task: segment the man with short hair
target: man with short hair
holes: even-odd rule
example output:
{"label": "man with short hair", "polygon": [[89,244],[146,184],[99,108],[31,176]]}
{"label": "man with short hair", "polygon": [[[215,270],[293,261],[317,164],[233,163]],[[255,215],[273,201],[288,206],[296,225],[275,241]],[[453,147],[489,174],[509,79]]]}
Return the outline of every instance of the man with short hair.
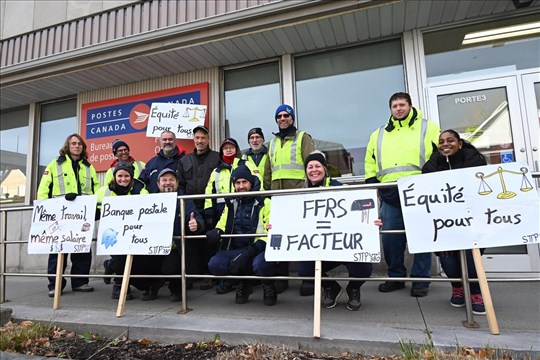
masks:
{"label": "man with short hair", "polygon": [[[181,158],[177,172],[179,187],[186,195],[204,194],[212,171],[221,163],[219,153],[210,149],[210,145],[209,131],[204,125],[198,125],[193,130],[193,139],[195,148],[191,153]],[[208,270],[207,265],[210,258],[213,254],[210,250],[206,248],[204,242],[193,239],[186,240],[186,270],[188,274],[208,274]],[[205,199],[196,199],[194,202],[197,210],[200,214],[204,214],[204,209]],[[205,227],[209,230],[213,226],[211,221],[205,221]],[[203,289],[211,287],[210,282],[203,282]],[[189,280],[189,287],[193,283]]]}
{"label": "man with short hair", "polygon": [[268,148],[264,144],[264,135],[260,127],[256,127],[249,130],[248,135],[248,142],[250,146],[244,153],[242,156],[243,160],[253,163],[259,171],[260,176],[264,181],[264,175],[265,165],[267,161],[268,157]]}
{"label": "man with short hair", "polygon": [[160,134],[159,143],[160,141],[160,150],[154,157],[149,160],[139,177],[145,184],[147,189],[150,193],[158,193],[159,189],[157,185],[158,175],[160,171],[166,168],[169,168],[175,171],[177,170],[180,159],[186,154],[185,150],[176,144],[176,136],[174,132],[166,130]]}
{"label": "man with short hair", "polygon": [[[275,276],[277,263],[266,262],[264,255],[266,247],[266,237],[235,237],[224,239],[220,238],[222,234],[257,234],[266,233],[266,226],[269,221],[270,199],[259,196],[227,198],[225,208],[215,229],[207,232],[208,242],[219,247],[219,251],[211,259],[208,265],[212,274],[220,276],[229,275],[240,275]],[[258,191],[260,187],[260,181],[244,163],[232,171],[230,180],[234,187],[234,193]],[[275,290],[274,281],[266,279],[263,283],[263,300],[265,305],[270,306],[275,305],[277,301],[277,294]],[[240,280],[236,286],[236,304],[243,304],[247,302],[251,291],[251,285],[249,280]]]}
{"label": "man with short hair", "polygon": [[[437,148],[440,129],[438,125],[431,121],[422,118],[422,111],[413,107],[410,95],[406,93],[400,92],[392,95],[389,101],[391,116],[387,123],[372,133],[369,140],[365,157],[365,183],[383,183],[394,182],[402,177],[420,174],[423,166]],[[382,234],[382,238],[384,257],[388,267],[388,277],[407,277],[407,270],[404,264],[404,254],[407,240],[405,234]],[[378,189],[381,200],[381,214],[383,225],[382,230],[404,230],[404,224],[397,187]],[[414,254],[414,259],[411,271],[411,277],[430,277],[432,254],[428,253]],[[429,282],[412,282],[411,297],[422,297],[428,294]],[[390,292],[405,288],[404,281],[388,281],[379,285],[379,292]]]}

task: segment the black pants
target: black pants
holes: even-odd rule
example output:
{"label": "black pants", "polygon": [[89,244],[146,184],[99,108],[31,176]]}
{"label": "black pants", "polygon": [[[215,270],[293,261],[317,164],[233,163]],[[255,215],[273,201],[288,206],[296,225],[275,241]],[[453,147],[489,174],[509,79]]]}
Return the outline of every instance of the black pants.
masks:
{"label": "black pants", "polygon": [[[86,253],[69,253],[71,261],[71,275],[88,275],[90,271],[92,258],[91,252]],[[48,274],[56,274],[58,254],[50,254],[48,258]],[[75,277],[71,278],[71,288],[76,288],[89,283],[89,278],[84,278]],[[54,290],[55,286],[55,277],[48,277],[49,282],[48,287],[49,290]],[[64,273],[67,267],[67,258],[68,254],[63,254],[64,258],[62,273]],[[65,278],[62,278],[62,289],[64,289],[67,282]]]}

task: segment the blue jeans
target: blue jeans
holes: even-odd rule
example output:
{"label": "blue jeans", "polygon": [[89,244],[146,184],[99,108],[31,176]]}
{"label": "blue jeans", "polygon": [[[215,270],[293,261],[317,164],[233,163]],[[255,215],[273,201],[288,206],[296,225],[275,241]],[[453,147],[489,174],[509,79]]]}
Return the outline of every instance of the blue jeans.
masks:
{"label": "blue jeans", "polygon": [[[246,249],[235,249],[231,250],[226,250],[218,251],[210,260],[208,266],[211,273],[218,276],[225,275],[230,275],[229,267],[232,260],[238,255],[244,252]],[[257,276],[274,276],[276,273],[277,263],[273,262],[266,262],[264,256],[265,252],[263,251],[253,258],[251,269],[246,269],[245,275],[249,275],[253,274]]]}
{"label": "blue jeans", "polygon": [[[450,278],[458,278],[462,277],[460,256],[458,251],[454,251],[446,256],[440,256],[439,258],[443,269],[446,275]],[[477,275],[471,250],[466,250],[466,258],[468,274],[468,278],[477,278]],[[471,294],[479,294],[481,293],[479,284],[476,282],[470,282],[469,286]],[[464,283],[460,282],[451,282],[452,287],[462,287]]]}
{"label": "blue jeans", "polygon": [[[406,234],[385,234],[381,235],[384,255],[388,268],[388,277],[407,277],[407,270],[404,263],[404,255],[407,241]],[[383,223],[382,230],[404,230],[404,223],[401,208],[394,207],[382,201],[381,204],[381,216]],[[430,277],[432,256],[431,252],[414,254],[414,258],[411,270],[411,277]],[[429,286],[430,282],[417,282],[412,285],[422,285]]]}
{"label": "blue jeans", "polygon": [[[373,267],[371,263],[351,262],[336,262],[324,261],[322,264],[322,276],[327,277],[327,272],[343,264],[347,269],[350,277],[365,278],[369,278],[371,275]],[[301,276],[314,276],[315,272],[315,263],[310,261],[304,261],[299,264],[298,275]],[[359,289],[365,281],[350,281],[348,286],[352,289]],[[322,285],[324,287],[330,286],[329,281],[324,281]],[[306,281],[313,283],[310,279]]]}
{"label": "blue jeans", "polygon": [[[71,275],[88,275],[90,271],[92,258],[91,252],[86,253],[71,253],[70,258],[72,263],[71,268]],[[56,274],[58,254],[49,254],[48,261],[48,274]],[[71,288],[76,288],[89,283],[89,278],[84,278],[75,277],[71,278]],[[48,287],[49,290],[54,290],[55,286],[55,276],[51,277],[48,277],[49,282]],[[64,260],[62,272],[63,274],[67,267],[67,258],[68,254],[64,254]],[[64,289],[67,282],[65,278],[62,278],[62,289]]]}

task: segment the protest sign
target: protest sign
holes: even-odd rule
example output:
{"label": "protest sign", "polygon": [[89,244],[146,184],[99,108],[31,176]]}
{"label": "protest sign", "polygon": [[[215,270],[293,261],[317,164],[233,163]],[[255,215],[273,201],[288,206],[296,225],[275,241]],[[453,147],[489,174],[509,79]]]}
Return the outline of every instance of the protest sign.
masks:
{"label": "protest sign", "polygon": [[44,200],[35,200],[28,242],[28,254],[82,253],[89,252],[91,248],[91,244],[94,228],[97,199],[95,195],[79,196],[74,200],[70,201],[66,200],[63,196]]}
{"label": "protest sign", "polygon": [[159,137],[163,131],[170,131],[176,134],[177,139],[192,139],[193,135],[193,129],[197,126],[204,125],[205,121],[207,105],[189,104],[161,103],[152,103],[149,116],[146,137]]}
{"label": "protest sign", "polygon": [[398,180],[398,186],[410,253],[444,251],[535,243],[539,243],[539,199],[537,191],[533,187],[534,182],[526,165],[518,163],[502,164],[446,171],[407,177]]}
{"label": "protest sign", "polygon": [[101,216],[97,239],[97,255],[104,255],[165,255],[170,253],[173,233],[174,218],[176,213],[177,193],[165,193],[141,195],[118,196],[104,197],[101,206]]}
{"label": "protest sign", "polygon": [[378,227],[373,224],[378,215],[377,195],[375,190],[356,190],[346,191],[340,190],[292,195],[272,196],[270,219],[273,228],[269,230],[265,257],[267,261],[307,261],[318,260],[352,262],[381,262]]}

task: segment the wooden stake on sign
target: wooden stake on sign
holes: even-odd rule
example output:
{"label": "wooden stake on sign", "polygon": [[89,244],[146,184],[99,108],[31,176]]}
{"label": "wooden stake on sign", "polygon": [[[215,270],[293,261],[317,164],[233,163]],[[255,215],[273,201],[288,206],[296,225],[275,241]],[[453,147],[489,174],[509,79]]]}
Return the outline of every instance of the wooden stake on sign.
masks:
{"label": "wooden stake on sign", "polygon": [[486,311],[486,315],[489,327],[491,334],[495,335],[499,335],[499,329],[492,301],[483,263],[481,256],[480,250],[477,248],[473,248],[472,252],[480,287]]}
{"label": "wooden stake on sign", "polygon": [[322,267],[322,261],[318,260],[315,263],[315,272],[314,295],[314,321],[313,338],[320,338],[321,332],[320,334],[321,314],[321,289]]}
{"label": "wooden stake on sign", "polygon": [[120,293],[118,306],[117,308],[116,317],[121,317],[124,315],[126,299],[127,294],[129,287],[129,281],[132,265],[133,255],[126,255],[126,261],[123,274],[121,289]]}
{"label": "wooden stake on sign", "polygon": [[57,256],[57,265],[55,279],[54,299],[53,302],[53,309],[56,310],[60,308],[60,298],[62,290],[62,277],[63,273],[64,255],[63,253],[58,253]]}

